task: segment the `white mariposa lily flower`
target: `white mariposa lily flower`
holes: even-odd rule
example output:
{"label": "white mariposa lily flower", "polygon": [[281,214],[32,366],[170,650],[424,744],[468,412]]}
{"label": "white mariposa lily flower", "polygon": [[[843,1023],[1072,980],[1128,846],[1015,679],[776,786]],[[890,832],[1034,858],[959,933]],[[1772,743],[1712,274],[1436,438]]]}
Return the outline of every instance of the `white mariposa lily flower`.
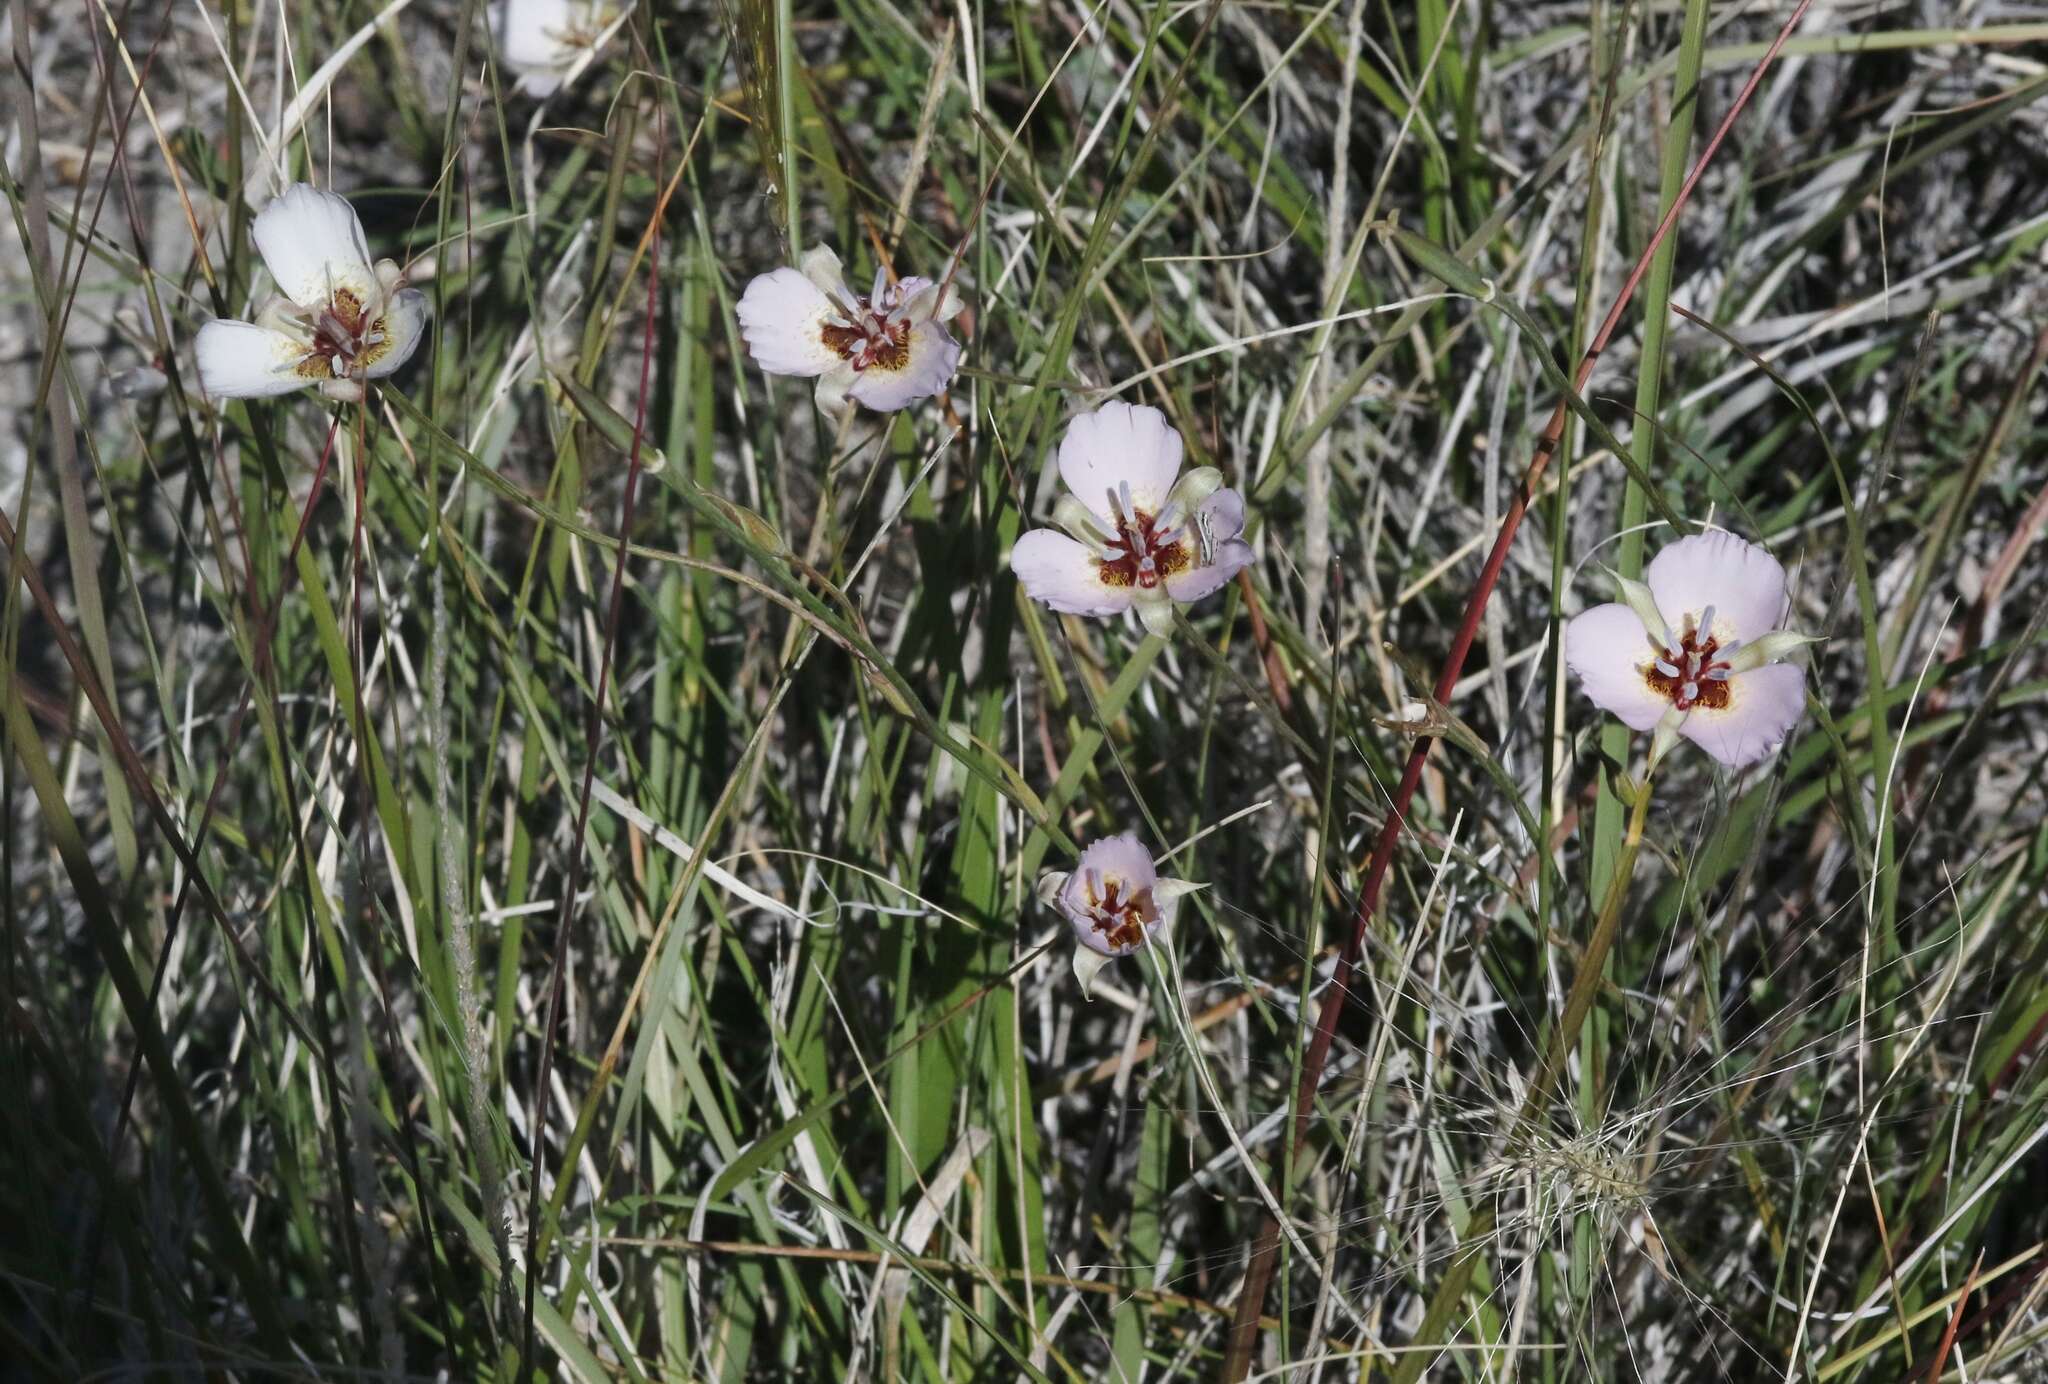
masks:
{"label": "white mariposa lily flower", "polygon": [[828,248],[819,246],[803,255],[801,270],[785,267],[753,278],[736,307],[738,321],[754,361],[768,374],[817,378],[816,403],[830,415],[857,403],[879,412],[895,411],[946,389],[957,369],[962,349],[944,326],[961,308],[957,295],[929,279],[907,276],[892,285],[879,269],[869,296],[854,295],[843,280],[840,259]]}
{"label": "white mariposa lily flower", "polygon": [[1034,529],[1018,538],[1010,562],[1027,595],[1057,611],[1105,618],[1135,608],[1150,632],[1170,631],[1174,603],[1188,604],[1212,594],[1255,559],[1251,548],[1243,541],[1244,503],[1239,491],[1225,487],[1219,470],[1203,466],[1180,476],[1183,442],[1157,408],[1114,402],[1072,421],[1059,449],[1058,466],[1068,493],[1055,506],[1054,528]]}
{"label": "white mariposa lily flower", "polygon": [[403,270],[390,258],[371,264],[362,225],[346,199],[306,184],[293,184],[263,209],[252,224],[252,237],[281,295],[268,299],[253,323],[219,318],[201,327],[194,348],[204,393],[214,399],[271,397],[316,384],[327,398],[360,402],[366,381],[393,374],[414,352],[429,315],[426,295],[405,285]]}
{"label": "white mariposa lily flower", "polygon": [[1172,925],[1179,899],[1204,886],[1159,876],[1150,856],[1133,833],[1126,833],[1096,841],[1085,849],[1072,873],[1048,872],[1039,879],[1037,893],[1042,902],[1057,909],[1068,920],[1078,943],[1072,964],[1085,998],[1091,998],[1094,976],[1114,960],[1146,948]]}
{"label": "white mariposa lily flower", "polygon": [[555,93],[572,74],[578,63],[593,50],[620,11],[610,0],[499,0],[491,9],[491,26],[499,44],[502,63],[516,76],[519,91],[539,99]]}
{"label": "white mariposa lily flower", "polygon": [[1785,569],[1764,549],[1723,531],[1710,531],[1666,545],[1650,563],[1642,583],[1616,577],[1623,601],[1592,607],[1570,620],[1564,632],[1565,659],[1590,699],[1637,731],[1654,730],[1653,765],[1680,735],[1692,741],[1725,766],[1736,768],[1776,752],[1804,712],[1804,670],[1781,660],[1811,638],[1777,628],[1786,610]]}

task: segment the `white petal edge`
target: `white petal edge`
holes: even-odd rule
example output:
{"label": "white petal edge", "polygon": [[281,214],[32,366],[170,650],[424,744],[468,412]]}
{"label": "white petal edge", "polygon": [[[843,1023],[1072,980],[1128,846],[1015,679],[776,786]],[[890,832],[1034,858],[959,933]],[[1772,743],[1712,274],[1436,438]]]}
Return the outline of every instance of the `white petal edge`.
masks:
{"label": "white petal edge", "polygon": [[1011,565],[1028,596],[1056,611],[1097,617],[1112,616],[1129,609],[1132,602],[1131,588],[1106,586],[1100,579],[1100,564],[1088,548],[1066,534],[1050,528],[1038,528],[1021,535],[1012,548]]}
{"label": "white petal edge", "polygon": [[825,344],[819,331],[835,313],[827,297],[800,271],[786,266],[752,279],[736,307],[736,315],[751,356],[764,373],[791,376],[818,376],[843,365],[841,358]]}
{"label": "white petal edge", "polygon": [[1736,640],[1750,640],[1776,628],[1785,610],[1786,577],[1783,566],[1763,548],[1722,530],[1712,530],[1667,544],[1650,563],[1644,577],[1675,638],[1679,636],[1711,606],[1715,613],[1713,635],[1724,645]]}
{"label": "white petal edge", "polygon": [[1736,769],[1774,753],[1802,717],[1805,707],[1805,671],[1796,665],[1776,664],[1739,674],[1728,680],[1729,706],[1718,710],[1695,706],[1680,727],[1680,733],[1725,766]]}
{"label": "white petal edge", "polygon": [[194,342],[194,353],[203,392],[211,399],[274,397],[306,387],[316,381],[296,374],[296,368],[307,352],[303,344],[282,333],[237,320],[217,319],[202,325]]}
{"label": "white petal edge", "polygon": [[367,303],[376,286],[359,217],[345,198],[301,182],[290,186],[259,213],[252,226],[252,237],[281,293],[303,306],[327,303],[334,288],[347,287]]}
{"label": "white petal edge", "polygon": [[421,290],[406,288],[396,293],[385,312],[383,329],[393,344],[391,348],[363,372],[367,378],[383,378],[396,372],[416,350],[430,316],[430,302]]}
{"label": "white petal edge", "polygon": [[876,365],[858,373],[848,393],[853,399],[871,409],[882,412],[895,411],[947,389],[956,371],[963,350],[943,327],[928,321],[914,325],[908,340],[908,355],[904,367],[893,371]]}
{"label": "white petal edge", "polygon": [[1182,463],[1183,441],[1160,410],[1149,406],[1110,402],[1093,413],[1076,417],[1070,424],[1059,448],[1058,465],[1065,486],[1114,528],[1116,512],[1109,496],[1128,483],[1133,506],[1156,516],[1162,509]]}
{"label": "white petal edge", "polygon": [[1589,608],[1568,622],[1563,633],[1566,664],[1592,702],[1638,732],[1651,729],[1673,704],[1647,684],[1643,670],[1660,652],[1634,611],[1621,603],[1609,603]]}

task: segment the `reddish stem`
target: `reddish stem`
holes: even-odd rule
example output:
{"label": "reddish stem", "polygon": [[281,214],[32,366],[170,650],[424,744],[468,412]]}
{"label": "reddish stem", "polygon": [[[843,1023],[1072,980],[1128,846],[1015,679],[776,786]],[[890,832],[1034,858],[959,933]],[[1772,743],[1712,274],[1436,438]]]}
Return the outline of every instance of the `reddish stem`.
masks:
{"label": "reddish stem", "polygon": [[1929,1380],[1937,1380],[1941,1377],[1963,1319],[1963,1313],[1974,1290],[1983,1264],[1983,1251],[1980,1249],[1951,1314],[1937,1351],[1925,1376]]}
{"label": "reddish stem", "polygon": [[[1283,1172],[1306,1139],[1309,1116],[1335,1034],[1349,998],[1352,975],[1434,737],[1417,737],[1370,858],[1352,928],[1321,1002],[1316,1027],[1301,1066],[1289,1136],[1278,1165]],[[1539,440],[1473,590],[1433,691],[1437,702],[1450,700],[1519,526],[1562,436],[1570,399],[1560,399]],[[1594,337],[1574,376],[1573,393],[1580,396],[1658,249],[1763,76],[1813,1],[1800,0],[1700,155],[1640,255]],[[1236,1384],[1247,1373],[1257,1341],[1268,1286],[1277,1258],[1280,1227],[1270,1214],[1264,1218],[1250,1254],[1219,1378],[1226,1384]]]}

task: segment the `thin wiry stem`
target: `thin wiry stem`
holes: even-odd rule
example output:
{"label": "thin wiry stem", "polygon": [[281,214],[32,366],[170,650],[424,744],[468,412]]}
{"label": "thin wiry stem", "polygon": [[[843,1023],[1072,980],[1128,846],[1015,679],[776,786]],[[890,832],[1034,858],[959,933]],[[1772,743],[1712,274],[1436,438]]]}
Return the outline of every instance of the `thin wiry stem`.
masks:
{"label": "thin wiry stem", "polygon": [[[1425,735],[1413,745],[1368,865],[1351,929],[1323,999],[1293,1099],[1290,1134],[1279,1157],[1289,1161],[1306,1140],[1308,1119],[1339,1021],[1349,1000],[1352,975],[1433,741]],[[1559,399],[1498,529],[1496,539],[1473,589],[1435,687],[1436,701],[1449,703],[1518,529],[1562,436],[1570,404]],[[1659,247],[1671,230],[1697,184],[1772,63],[1809,8],[1812,0],[1800,0],[1723,118],[1636,261],[1576,371],[1572,388],[1581,395]],[[1224,1384],[1237,1384],[1247,1373],[1260,1331],[1259,1321],[1278,1251],[1279,1227],[1270,1215],[1262,1223],[1247,1262],[1245,1283],[1219,1374]],[[1471,1255],[1461,1255],[1444,1281],[1439,1301],[1470,1272]],[[1407,1355],[1396,1378],[1410,1379],[1434,1357],[1427,1351]],[[1427,1344],[1438,1303],[1433,1303],[1417,1339]]]}
{"label": "thin wiry stem", "polygon": [[[529,1179],[527,1217],[528,1254],[522,1318],[520,1367],[516,1379],[526,1379],[533,1356],[535,1290],[544,1240],[539,1222],[549,1083],[564,986],[568,943],[575,900],[581,888],[592,787],[623,602],[638,483],[642,472],[643,447],[653,359],[661,259],[661,207],[657,207],[649,232],[648,273],[640,373],[616,559],[608,605],[605,639],[597,685],[586,716],[585,757],[571,846],[571,860],[558,917],[538,1062],[530,1105],[532,1170]],[[665,151],[663,138],[657,136],[656,168],[660,167]]]}

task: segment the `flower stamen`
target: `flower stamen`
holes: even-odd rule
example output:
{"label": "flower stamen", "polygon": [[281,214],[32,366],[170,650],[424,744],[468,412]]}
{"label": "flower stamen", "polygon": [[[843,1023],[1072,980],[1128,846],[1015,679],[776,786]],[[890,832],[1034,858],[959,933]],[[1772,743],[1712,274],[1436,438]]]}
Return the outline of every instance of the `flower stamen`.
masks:
{"label": "flower stamen", "polygon": [[1099,552],[1100,579],[1105,585],[1155,590],[1165,579],[1192,566],[1192,556],[1178,529],[1163,527],[1155,517],[1134,505],[1127,483],[1109,497],[1117,514],[1117,532]]}
{"label": "flower stamen", "polygon": [[908,320],[900,285],[888,285],[879,270],[870,297],[853,296],[852,304],[839,304],[835,295],[832,299],[837,315],[818,330],[823,343],[858,373],[877,366],[890,371],[902,370],[909,362],[912,325]]}
{"label": "flower stamen", "polygon": [[385,351],[389,338],[384,314],[388,299],[372,312],[354,290],[340,286],[331,290],[328,302],[290,313],[308,330],[308,350],[295,369],[300,377],[312,379],[359,378]]}
{"label": "flower stamen", "polygon": [[1133,950],[1143,943],[1147,925],[1158,921],[1160,916],[1150,888],[1131,889],[1127,883],[1113,876],[1105,879],[1092,869],[1083,878],[1085,909],[1090,925],[1112,947],[1120,951]]}
{"label": "flower stamen", "polygon": [[1700,706],[1712,710],[1724,709],[1731,701],[1728,680],[1732,672],[1727,658],[1739,641],[1722,647],[1710,633],[1715,608],[1708,606],[1696,624],[1690,625],[1675,647],[1667,647],[1643,670],[1646,683],[1682,714]]}

